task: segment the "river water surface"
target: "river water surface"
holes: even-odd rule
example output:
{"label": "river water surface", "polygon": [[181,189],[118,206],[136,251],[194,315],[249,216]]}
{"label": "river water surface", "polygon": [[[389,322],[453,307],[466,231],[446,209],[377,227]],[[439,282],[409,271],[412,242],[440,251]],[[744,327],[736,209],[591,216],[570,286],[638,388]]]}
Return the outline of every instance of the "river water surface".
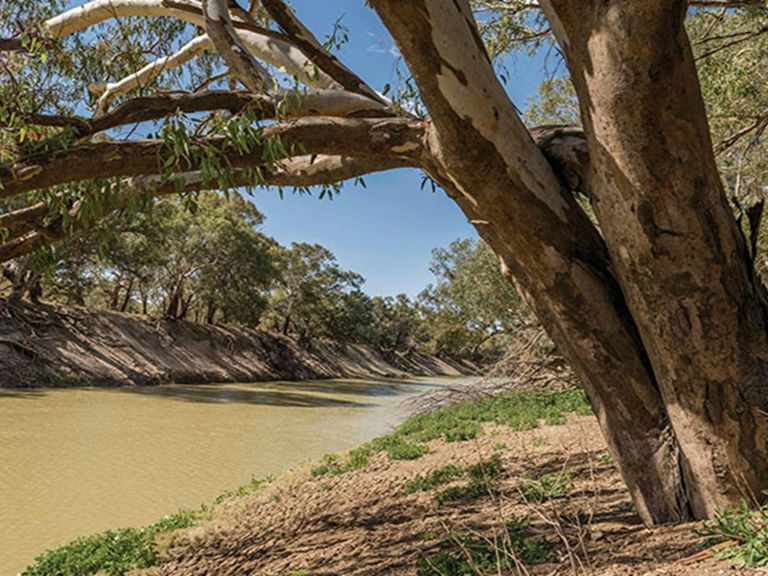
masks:
{"label": "river water surface", "polygon": [[434,378],[403,381],[338,380],[225,385],[173,385],[145,388],[16,391],[0,390],[0,576],[14,576],[45,550],[105,529],[146,524],[178,510],[197,506],[256,477],[275,474],[328,453],[342,451],[388,432],[406,417],[405,399],[455,380]]}

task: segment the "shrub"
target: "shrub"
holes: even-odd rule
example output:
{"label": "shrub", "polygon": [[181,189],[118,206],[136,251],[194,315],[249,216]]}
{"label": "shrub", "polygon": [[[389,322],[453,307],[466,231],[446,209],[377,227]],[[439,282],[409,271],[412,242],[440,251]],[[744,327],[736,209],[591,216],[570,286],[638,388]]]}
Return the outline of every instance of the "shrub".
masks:
{"label": "shrub", "polygon": [[154,524],[144,528],[132,528],[113,530],[93,536],[78,539],[67,545],[47,552],[37,558],[33,564],[23,572],[21,576],[87,576],[103,573],[113,576],[120,576],[131,570],[147,568],[153,565],[157,556],[156,539],[158,535],[194,525],[197,516],[193,513],[182,512],[175,515],[167,517]]}

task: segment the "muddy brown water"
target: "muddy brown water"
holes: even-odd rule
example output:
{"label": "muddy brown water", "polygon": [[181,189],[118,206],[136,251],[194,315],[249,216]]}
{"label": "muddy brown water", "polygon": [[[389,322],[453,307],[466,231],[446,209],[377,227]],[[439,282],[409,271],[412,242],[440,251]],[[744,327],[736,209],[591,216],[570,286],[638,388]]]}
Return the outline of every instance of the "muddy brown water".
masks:
{"label": "muddy brown water", "polygon": [[463,383],[469,379],[423,378],[404,381],[375,381],[345,380],[212,385],[173,385],[145,388],[16,391],[0,390],[0,576],[14,576],[45,550],[68,542],[72,539],[112,528],[147,524],[180,509],[196,507],[253,478],[279,473],[323,455],[345,450],[389,431],[407,417],[407,399],[441,385]]}

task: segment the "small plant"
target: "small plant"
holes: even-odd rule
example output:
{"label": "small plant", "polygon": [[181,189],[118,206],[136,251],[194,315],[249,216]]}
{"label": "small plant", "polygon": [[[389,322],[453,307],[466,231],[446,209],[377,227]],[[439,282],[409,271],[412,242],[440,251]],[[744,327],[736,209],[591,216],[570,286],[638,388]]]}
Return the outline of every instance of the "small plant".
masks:
{"label": "small plant", "polygon": [[386,451],[390,459],[395,460],[414,460],[429,452],[428,447],[423,444],[412,442],[397,433],[376,439],[370,444],[375,450]]}
{"label": "small plant", "polygon": [[333,475],[341,474],[349,471],[361,469],[368,465],[373,449],[370,445],[365,445],[349,452],[343,464],[338,455],[325,455],[322,459],[320,464],[311,470],[312,477],[318,477],[330,474]]}
{"label": "small plant", "polygon": [[710,537],[713,544],[733,541],[733,545],[720,547],[715,553],[717,557],[730,560],[739,566],[754,567],[763,567],[768,566],[768,505],[764,505],[758,508],[750,508],[745,501],[740,507],[721,511],[716,517],[705,524],[703,534]]}
{"label": "small plant", "polygon": [[597,457],[597,462],[601,464],[610,464],[614,462],[614,459],[612,455],[608,452],[604,452]]}
{"label": "small plant", "polygon": [[478,422],[466,421],[460,423],[443,433],[443,436],[446,442],[457,442],[470,440],[475,438],[482,433],[482,428]]}
{"label": "small plant", "polygon": [[532,565],[546,562],[552,560],[552,548],[546,541],[531,537],[528,518],[512,517],[505,526],[507,537],[487,538],[466,534],[453,535],[442,543],[443,550],[433,555],[422,558],[419,562],[416,576],[466,576],[482,574],[497,574],[499,569],[506,571],[514,569],[518,563]]}
{"label": "small plant", "polygon": [[[274,476],[269,475],[265,477],[259,478],[253,476],[249,482],[233,490],[230,490],[217,497],[213,502],[213,507],[233,497],[241,497],[253,494],[265,485],[270,483],[274,480]],[[205,505],[202,509],[210,509],[211,505]]]}
{"label": "small plant", "polygon": [[339,461],[339,457],[336,455],[327,454],[321,459],[321,463],[310,471],[313,477],[318,477],[330,474],[340,474],[342,471],[342,467]]}
{"label": "small plant", "polygon": [[572,486],[569,474],[565,469],[561,471],[542,475],[536,478],[531,478],[523,480],[517,487],[518,491],[528,500],[543,502],[559,496],[563,496],[569,492]]}
{"label": "small plant", "polygon": [[419,475],[407,481],[405,485],[405,494],[411,494],[416,492],[425,491],[446,484],[463,476],[464,472],[463,468],[454,464],[449,464],[445,466],[432,471],[425,476]]}
{"label": "small plant", "polygon": [[441,503],[452,502],[463,500],[472,500],[487,495],[494,487],[503,469],[500,456],[497,454],[491,458],[469,467],[466,469],[467,483],[463,485],[449,487],[439,492],[435,497],[436,501]]}

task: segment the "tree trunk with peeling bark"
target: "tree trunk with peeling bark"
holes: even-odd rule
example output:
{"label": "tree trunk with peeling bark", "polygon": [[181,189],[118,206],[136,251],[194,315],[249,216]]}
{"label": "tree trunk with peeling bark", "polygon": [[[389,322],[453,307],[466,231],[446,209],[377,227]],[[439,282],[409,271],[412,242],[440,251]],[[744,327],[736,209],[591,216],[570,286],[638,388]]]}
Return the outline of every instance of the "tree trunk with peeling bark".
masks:
{"label": "tree trunk with peeling bark", "polygon": [[[157,172],[158,159],[173,160],[161,140],[93,141],[94,134],[133,122],[155,121],[176,110],[195,112],[250,109],[273,123],[263,129],[263,140],[248,153],[225,147],[223,137],[199,138],[204,147],[221,147],[237,185],[251,183],[249,169],[258,168],[261,184],[306,185],[335,182],[368,173],[405,166],[418,167],[443,187],[498,256],[503,272],[527,298],[556,344],[580,377],[642,520],[649,524],[708,517],[719,507],[737,503],[742,496],[759,499],[768,486],[768,326],[763,291],[721,186],[684,20],[687,4],[720,4],[677,0],[542,0],[540,4],[565,56],[581,103],[584,128],[526,129],[498,79],[484,47],[468,0],[370,0],[411,70],[429,114],[424,119],[400,112],[324,49],[282,0],[263,2],[280,31],[262,29],[218,0],[95,0],[48,21],[49,34],[57,39],[112,17],[170,16],[205,28],[205,32],[178,51],[119,81],[107,83],[98,115],[92,119],[29,115],[29,122],[73,128],[83,141],[66,149],[25,156],[0,167],[0,200],[42,188],[117,176],[125,179],[105,213],[123,208],[138,196],[174,193],[175,187]],[[130,99],[108,113],[111,101],[213,46],[227,59],[232,73],[251,93],[228,92]],[[19,256],[81,230],[79,203],[71,205],[72,226],[39,203],[0,216],[0,226],[8,232],[0,246],[0,262]],[[262,62],[281,67],[314,90],[298,98],[270,91]],[[190,161],[179,174],[184,191],[206,188],[199,166]],[[286,157],[277,165],[263,162],[269,139],[287,142]],[[599,230],[573,197],[576,190],[591,198]],[[177,315],[181,294],[174,294],[168,312]]]}
{"label": "tree trunk with peeling bark", "polygon": [[733,217],[718,172],[693,57],[684,27],[685,2],[636,1],[580,2],[549,0],[542,3],[564,49],[581,104],[592,165],[593,204],[619,278],[657,377],[668,413],[684,455],[689,500],[695,517],[705,517],[742,497],[753,498],[768,487],[768,345],[765,301],[743,238]]}

